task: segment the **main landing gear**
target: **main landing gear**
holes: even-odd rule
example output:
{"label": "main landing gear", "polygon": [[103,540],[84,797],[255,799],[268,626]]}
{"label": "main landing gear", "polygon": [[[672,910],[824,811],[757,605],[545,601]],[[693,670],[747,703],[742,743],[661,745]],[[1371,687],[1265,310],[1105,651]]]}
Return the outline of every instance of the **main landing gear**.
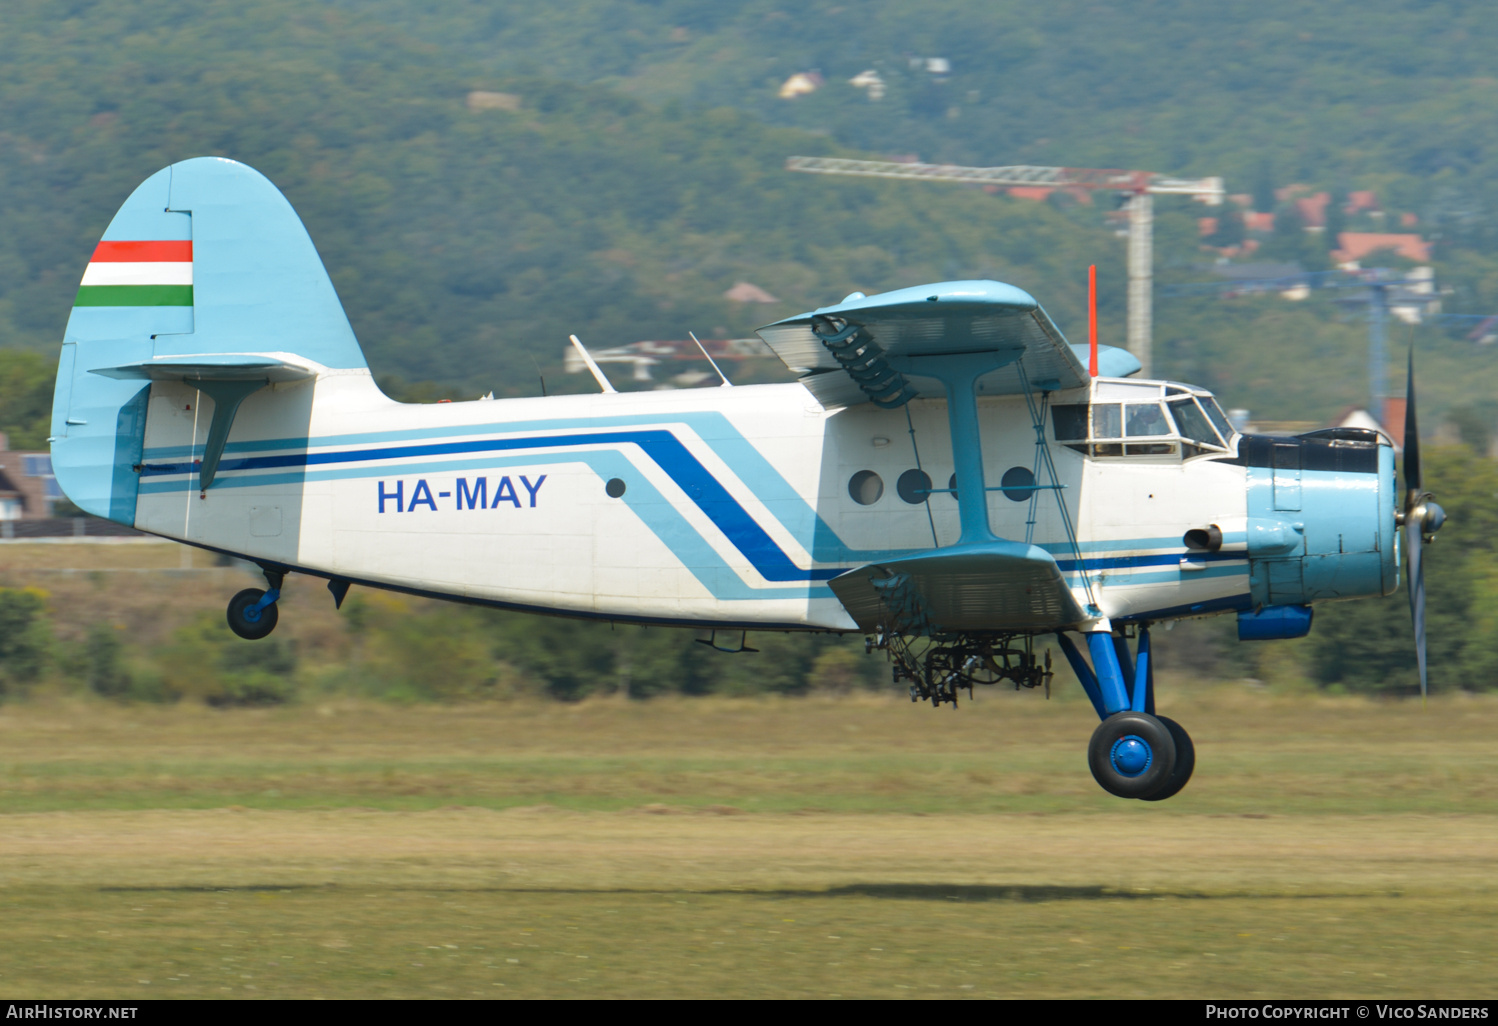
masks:
{"label": "main landing gear", "polygon": [[1089,664],[1068,636],[1057,634],[1058,641],[1102,720],[1089,742],[1088,761],[1095,779],[1106,790],[1119,797],[1158,801],[1176,795],[1188,782],[1195,767],[1195,748],[1187,732],[1174,720],[1154,714],[1154,691],[1149,628],[1141,625],[1138,632],[1138,659],[1131,659],[1126,638],[1099,631],[1086,635],[1093,666]]}
{"label": "main landing gear", "polygon": [[269,589],[265,591],[252,588],[240,591],[230,600],[227,610],[227,621],[230,628],[239,637],[249,640],[259,640],[269,635],[278,623],[278,609],[277,605],[284,576],[283,572],[267,569],[263,569]]}

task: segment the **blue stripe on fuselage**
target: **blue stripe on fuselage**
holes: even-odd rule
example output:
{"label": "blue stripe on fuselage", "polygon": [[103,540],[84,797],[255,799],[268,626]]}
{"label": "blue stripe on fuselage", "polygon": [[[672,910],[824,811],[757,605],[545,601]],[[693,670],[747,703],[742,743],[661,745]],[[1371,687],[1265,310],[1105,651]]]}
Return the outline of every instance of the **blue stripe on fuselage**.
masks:
{"label": "blue stripe on fuselage", "polygon": [[[216,487],[292,484],[305,480],[366,477],[385,472],[418,473],[424,470],[483,469],[485,460],[454,460],[400,467],[330,469],[335,464],[593,445],[636,445],[671,478],[768,582],[823,582],[844,573],[847,567],[800,569],[671,431],[657,428],[643,431],[612,430],[507,438],[381,446],[338,451],[296,452],[222,460]],[[857,550],[847,547],[806,501],[720,413],[700,413],[663,417],[643,415],[605,419],[614,424],[680,422],[692,428],[738,475],[798,542],[808,546],[814,563],[859,563],[891,558],[918,550]],[[1090,554],[1180,546],[1175,537],[1082,542],[1089,555],[1082,560],[1058,558],[1075,550],[1064,544],[1046,545],[1070,579],[1083,569],[1088,572],[1178,565],[1183,552],[1177,547],[1173,552],[1115,556]],[[453,433],[453,428],[370,433],[309,439],[287,439],[230,443],[225,451],[252,452],[386,440],[431,438]],[[142,482],[142,494],[192,489],[192,462],[147,463],[142,467],[142,477],[186,476],[179,482]],[[556,420],[462,427],[464,433],[503,429],[513,431],[574,425],[576,421]],[[1178,573],[1118,574],[1113,583],[1154,583],[1179,578]],[[150,449],[147,458],[194,455],[197,447],[175,446]],[[658,535],[676,550],[683,528],[695,535],[684,522]],[[1202,561],[1244,560],[1243,553],[1191,553]],[[1219,577],[1225,568],[1191,572],[1194,577]],[[785,597],[783,589],[772,589],[773,597]],[[754,596],[772,597],[761,589]]]}
{"label": "blue stripe on fuselage", "polygon": [[[605,417],[565,418],[407,429],[391,431],[227,443],[224,454],[310,449],[337,446],[368,446],[380,443],[403,443],[463,435],[506,434],[534,431],[595,431],[648,425],[660,431],[665,424],[680,424],[689,429],[744,482],[773,516],[810,555],[814,563],[862,563],[892,555],[889,550],[864,550],[849,548],[763,454],[719,411],[677,411],[667,414],[641,414]],[[146,461],[201,458],[202,446],[158,446],[145,452]],[[217,488],[235,464],[227,459],[220,466]]]}
{"label": "blue stripe on fuselage", "polygon": [[[221,461],[220,473],[315,467],[339,463],[353,463],[478,453],[493,453],[524,449],[633,444],[642,449],[712,521],[766,580],[776,582],[827,580],[843,572],[841,568],[800,569],[749,514],[669,430],[656,430],[602,432],[503,439],[488,439],[337,451],[249,457]],[[147,464],[142,467],[142,476],[189,475],[195,470],[193,463]]]}

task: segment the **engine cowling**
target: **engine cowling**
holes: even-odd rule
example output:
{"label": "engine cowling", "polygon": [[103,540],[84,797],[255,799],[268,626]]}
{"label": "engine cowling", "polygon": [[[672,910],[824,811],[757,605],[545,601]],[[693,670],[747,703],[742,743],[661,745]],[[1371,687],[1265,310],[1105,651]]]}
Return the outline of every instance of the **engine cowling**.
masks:
{"label": "engine cowling", "polygon": [[1241,438],[1238,458],[1247,466],[1248,547],[1251,594],[1255,607],[1301,605],[1315,601],[1391,594],[1398,586],[1396,495],[1393,449],[1377,431],[1339,428],[1290,437],[1252,435]]}

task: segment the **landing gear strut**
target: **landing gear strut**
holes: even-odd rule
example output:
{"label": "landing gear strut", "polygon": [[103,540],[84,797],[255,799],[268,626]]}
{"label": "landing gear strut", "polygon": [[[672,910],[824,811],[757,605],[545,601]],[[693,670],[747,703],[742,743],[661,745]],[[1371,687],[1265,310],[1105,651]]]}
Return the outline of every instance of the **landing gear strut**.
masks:
{"label": "landing gear strut", "polygon": [[259,640],[269,635],[278,623],[278,609],[277,605],[284,576],[283,572],[264,569],[268,590],[264,591],[252,588],[240,591],[230,600],[227,610],[227,622],[232,631],[240,637],[249,640]]}
{"label": "landing gear strut", "polygon": [[1175,720],[1154,715],[1153,664],[1148,626],[1139,627],[1137,659],[1131,659],[1125,637],[1097,631],[1086,635],[1092,660],[1091,666],[1066,634],[1056,637],[1102,721],[1090,741],[1088,752],[1089,767],[1101,787],[1119,797],[1156,801],[1171,797],[1185,787],[1195,768],[1195,748],[1187,732]]}

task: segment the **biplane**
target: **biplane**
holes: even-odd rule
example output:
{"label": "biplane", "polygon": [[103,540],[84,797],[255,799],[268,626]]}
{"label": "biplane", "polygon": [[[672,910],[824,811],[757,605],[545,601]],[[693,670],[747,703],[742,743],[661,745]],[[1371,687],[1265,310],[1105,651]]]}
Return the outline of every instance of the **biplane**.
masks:
{"label": "biplane", "polygon": [[1403,529],[1424,688],[1422,547],[1445,517],[1421,487],[1411,384],[1401,495],[1390,440],[1373,431],[1336,429],[1283,438],[1239,434],[1206,389],[1138,378],[1139,362],[1120,348],[1071,346],[1030,294],[997,281],[952,281],[845,300],[762,328],[759,335],[800,378],[787,384],[621,393],[588,394],[406,406],[377,388],[323,264],[296,213],[268,179],[233,160],[197,157],[157,171],[125,200],[88,262],[62,344],[50,440],[57,483],[79,508],[152,534],[255,562],[267,581],[229,600],[228,627],[251,640],[271,633],[288,573],[323,578],[339,606],[352,584],[524,611],[707,630],[861,632],[915,699],[950,704],[975,685],[1048,686],[1050,638],[1070,663],[1101,721],[1087,749],[1095,779],[1114,795],[1157,801],[1180,791],[1196,762],[1189,734],[1156,710],[1151,628],[1178,618],[1233,614],[1242,639],[1296,638],[1310,630],[1313,602],[1394,592]]}

